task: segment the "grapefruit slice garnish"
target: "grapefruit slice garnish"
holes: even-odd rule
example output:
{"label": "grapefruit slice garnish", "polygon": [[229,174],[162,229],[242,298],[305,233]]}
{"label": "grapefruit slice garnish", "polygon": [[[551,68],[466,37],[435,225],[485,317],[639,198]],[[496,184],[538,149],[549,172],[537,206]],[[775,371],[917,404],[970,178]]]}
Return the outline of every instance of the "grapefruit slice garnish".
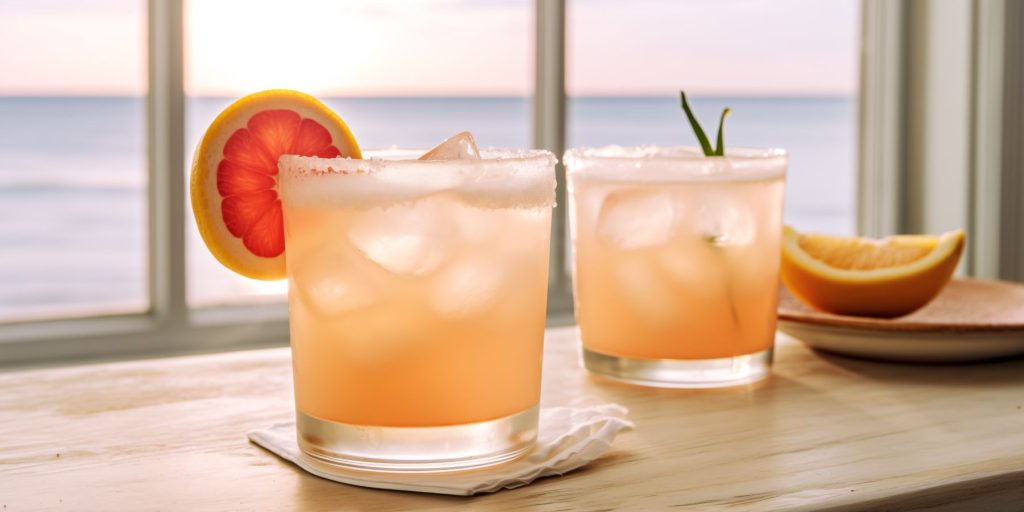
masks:
{"label": "grapefruit slice garnish", "polygon": [[257,279],[271,280],[285,278],[285,245],[281,202],[277,191],[278,159],[285,154],[308,156],[361,158],[359,147],[343,120],[317,99],[299,92],[286,90],[268,90],[241,98],[228,107],[212,122],[197,147],[191,170],[191,201],[198,228],[207,247],[222,264],[240,274]]}
{"label": "grapefruit slice garnish", "polygon": [[963,230],[950,231],[941,235],[900,235],[878,240],[858,237],[845,237],[800,233],[786,226],[783,234],[781,276],[788,289],[805,303],[822,310],[839,314],[881,317],[894,317],[911,313],[931,301],[949,281],[958,264],[966,240]]}

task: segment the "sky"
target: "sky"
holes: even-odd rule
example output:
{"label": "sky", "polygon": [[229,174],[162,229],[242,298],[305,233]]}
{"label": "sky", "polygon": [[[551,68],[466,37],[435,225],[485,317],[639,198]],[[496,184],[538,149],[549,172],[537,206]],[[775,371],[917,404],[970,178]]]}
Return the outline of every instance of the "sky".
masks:
{"label": "sky", "polygon": [[[533,88],[533,0],[185,0],[185,85],[187,94],[233,96],[271,87],[295,88],[323,96],[528,96]],[[691,94],[764,96],[853,95],[857,90],[859,55],[859,0],[567,0],[567,87],[571,95],[662,95],[685,87]],[[0,95],[138,95],[146,92],[145,0],[0,0]]]}

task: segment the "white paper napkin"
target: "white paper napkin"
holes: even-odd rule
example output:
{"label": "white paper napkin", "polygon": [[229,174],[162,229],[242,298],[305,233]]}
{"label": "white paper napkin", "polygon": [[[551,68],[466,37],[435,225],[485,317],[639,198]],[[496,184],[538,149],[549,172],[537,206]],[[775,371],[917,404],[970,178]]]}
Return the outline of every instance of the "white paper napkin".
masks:
{"label": "white paper napkin", "polygon": [[484,469],[440,474],[377,473],[355,472],[341,476],[320,471],[300,458],[294,422],[282,423],[249,432],[247,437],[253,442],[310,473],[323,478],[348,484],[366,487],[465,496],[524,486],[539,478],[564,474],[587,464],[608,451],[617,434],[634,426],[626,417],[627,409],[614,403],[587,407],[559,407],[545,408],[540,411],[537,444],[526,457]]}

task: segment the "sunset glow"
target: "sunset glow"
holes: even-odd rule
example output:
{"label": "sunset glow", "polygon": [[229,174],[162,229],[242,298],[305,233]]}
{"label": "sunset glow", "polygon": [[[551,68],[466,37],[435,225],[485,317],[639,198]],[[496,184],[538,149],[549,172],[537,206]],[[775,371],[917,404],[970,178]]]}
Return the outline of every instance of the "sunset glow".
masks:
{"label": "sunset glow", "polygon": [[[530,0],[304,0],[291,2],[224,0],[194,0],[185,2],[185,86],[187,94],[233,96],[270,87],[291,87],[322,95],[357,96],[527,96],[533,89],[533,6]],[[857,89],[858,2],[713,0],[612,2],[607,0],[572,0],[568,1],[567,51],[567,84],[571,95],[658,95],[684,84],[696,94],[781,95],[852,95]],[[145,1],[105,0],[85,3],[68,0],[18,1],[0,0],[0,15],[5,21],[0,37],[0,95],[138,95],[146,92],[146,40]]]}
{"label": "sunset glow", "polygon": [[322,95],[527,95],[532,87],[531,9],[516,5],[479,6],[406,0],[342,2],[327,0],[306,0],[281,8],[281,2],[192,1],[187,3],[186,92],[198,95],[231,95],[274,87],[295,88]]}

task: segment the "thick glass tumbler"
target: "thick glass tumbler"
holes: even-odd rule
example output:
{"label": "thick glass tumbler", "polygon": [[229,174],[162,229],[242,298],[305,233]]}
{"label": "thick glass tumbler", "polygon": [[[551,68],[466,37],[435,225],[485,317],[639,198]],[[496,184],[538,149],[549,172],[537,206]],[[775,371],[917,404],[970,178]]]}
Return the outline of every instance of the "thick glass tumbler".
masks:
{"label": "thick glass tumbler", "polygon": [[536,435],[547,290],[550,220],[554,197],[554,157],[546,151],[484,151],[480,160],[419,161],[413,151],[368,152],[365,160],[283,156],[279,164],[287,253],[291,339],[299,444],[306,460],[328,471],[346,469],[411,472],[459,470],[499,463],[519,456],[531,447]]}
{"label": "thick glass tumbler", "polygon": [[749,383],[767,376],[771,365],[778,299],[784,180],[788,158],[783,150],[732,149],[723,157],[705,157],[698,148],[615,147],[569,150],[565,156],[569,184],[571,233],[573,238],[575,307],[582,341],[584,365],[591,371],[615,379],[659,387],[713,387]]}

